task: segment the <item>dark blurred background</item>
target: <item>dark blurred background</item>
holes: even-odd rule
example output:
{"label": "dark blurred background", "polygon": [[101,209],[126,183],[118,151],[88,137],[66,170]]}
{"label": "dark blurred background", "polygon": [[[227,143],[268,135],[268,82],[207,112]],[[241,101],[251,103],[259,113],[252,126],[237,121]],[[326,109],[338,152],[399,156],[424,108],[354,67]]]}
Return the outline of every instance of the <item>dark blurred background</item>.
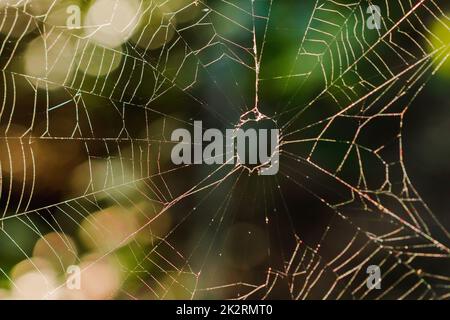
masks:
{"label": "dark blurred background", "polygon": [[[439,298],[448,295],[449,166],[450,146],[446,138],[449,131],[450,35],[449,4],[439,0],[420,5],[418,1],[285,1],[95,0],[47,0],[13,1],[0,1],[0,104],[0,298],[136,299],[213,298],[400,298]],[[216,128],[223,130],[237,126],[243,113],[256,109],[277,123],[282,133],[280,171],[276,176],[262,177],[241,168],[200,165],[174,166],[170,160],[172,130],[182,127],[192,131],[194,121],[203,121],[203,129]],[[367,266],[374,264],[387,271],[382,292],[368,292],[364,287]],[[69,290],[66,285],[68,267],[79,266],[82,276],[81,290]],[[369,5],[380,6],[381,30],[370,30],[366,26]]]}

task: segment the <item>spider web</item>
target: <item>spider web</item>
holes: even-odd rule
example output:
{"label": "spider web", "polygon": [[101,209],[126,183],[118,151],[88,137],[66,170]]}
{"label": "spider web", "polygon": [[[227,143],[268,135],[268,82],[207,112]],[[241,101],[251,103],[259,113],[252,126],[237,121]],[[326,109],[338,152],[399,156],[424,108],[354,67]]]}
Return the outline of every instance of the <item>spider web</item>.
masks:
{"label": "spider web", "polygon": [[[417,192],[406,170],[403,135],[406,115],[414,111],[414,102],[432,77],[450,56],[450,45],[429,27],[434,23],[450,28],[443,0],[337,1],[326,0],[304,1],[258,0],[248,1],[111,1],[111,17],[103,24],[88,24],[93,1],[18,0],[0,2],[1,102],[0,125],[0,239],[11,260],[0,263],[6,297],[24,297],[38,285],[43,298],[122,298],[139,299],[202,298],[261,299],[442,299],[450,297],[449,234]],[[280,171],[276,176],[256,176],[239,166],[174,165],[170,162],[171,132],[180,127],[192,130],[197,119],[214,128],[234,128],[243,114],[257,110],[276,122],[281,132]],[[62,13],[71,3],[83,8],[82,27],[69,30]],[[82,288],[76,292],[65,288],[65,271],[70,264],[82,269]],[[378,265],[382,271],[381,290],[371,290],[366,286],[368,265]],[[367,7],[376,4],[382,9],[381,29],[367,29]]]}

